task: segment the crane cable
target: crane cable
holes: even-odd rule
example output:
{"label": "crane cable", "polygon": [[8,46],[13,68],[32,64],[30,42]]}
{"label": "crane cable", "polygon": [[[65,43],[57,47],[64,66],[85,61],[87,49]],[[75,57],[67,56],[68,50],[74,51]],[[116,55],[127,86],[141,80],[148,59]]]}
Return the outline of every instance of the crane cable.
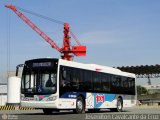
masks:
{"label": "crane cable", "polygon": [[52,18],[42,15],[39,14],[25,9],[18,7],[17,6],[18,9],[26,13],[27,13],[31,14],[40,18],[42,18],[55,23],[63,25],[65,23],[63,22]]}
{"label": "crane cable", "polygon": [[[64,25],[65,22],[63,22],[59,20],[54,19],[40,14],[33,12],[29,10],[24,9],[20,7],[17,7],[18,9],[26,13],[36,16],[40,18],[42,18],[55,23],[59,24]],[[79,41],[72,31],[71,30],[70,28],[70,33],[71,35],[74,39],[78,45],[81,45]]]}
{"label": "crane cable", "polygon": [[71,30],[70,29],[70,33],[74,39],[77,43],[78,45],[82,45],[81,44],[77,38]]}
{"label": "crane cable", "polygon": [[7,71],[6,69],[7,73],[7,79],[10,75],[10,37],[11,23],[11,18],[10,11],[7,15],[7,37],[6,35],[7,43]]}

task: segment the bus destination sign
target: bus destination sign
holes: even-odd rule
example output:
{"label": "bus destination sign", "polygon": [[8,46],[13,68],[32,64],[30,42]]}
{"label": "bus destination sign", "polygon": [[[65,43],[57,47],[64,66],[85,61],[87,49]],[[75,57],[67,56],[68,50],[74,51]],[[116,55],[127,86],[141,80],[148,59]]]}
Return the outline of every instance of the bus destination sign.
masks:
{"label": "bus destination sign", "polygon": [[33,63],[33,67],[51,67],[52,65],[52,63],[50,62],[41,62],[39,63]]}

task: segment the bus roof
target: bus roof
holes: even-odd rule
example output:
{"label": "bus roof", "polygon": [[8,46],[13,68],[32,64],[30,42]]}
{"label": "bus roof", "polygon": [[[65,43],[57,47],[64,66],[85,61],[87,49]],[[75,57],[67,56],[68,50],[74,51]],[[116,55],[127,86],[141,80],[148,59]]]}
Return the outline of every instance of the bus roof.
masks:
{"label": "bus roof", "polygon": [[36,59],[28,60],[25,62],[27,62],[42,61],[40,60],[44,61],[51,60],[57,60],[59,61],[59,65],[61,65],[73,67],[82,69],[95,71],[100,72],[112,74],[124,76],[130,77],[134,77],[134,78],[136,77],[135,74],[121,71],[120,69],[115,68],[107,66],[100,65],[94,64],[86,64],[72,61],[62,60],[64,59],[50,58],[40,58]]}
{"label": "bus roof", "polygon": [[100,72],[114,74],[124,76],[130,77],[134,77],[135,79],[135,74],[121,71],[120,69],[115,68],[107,66],[105,66],[94,64],[86,64],[72,61],[62,60],[64,59],[59,59],[59,65],[61,65],[73,67],[83,69],[95,71]]}

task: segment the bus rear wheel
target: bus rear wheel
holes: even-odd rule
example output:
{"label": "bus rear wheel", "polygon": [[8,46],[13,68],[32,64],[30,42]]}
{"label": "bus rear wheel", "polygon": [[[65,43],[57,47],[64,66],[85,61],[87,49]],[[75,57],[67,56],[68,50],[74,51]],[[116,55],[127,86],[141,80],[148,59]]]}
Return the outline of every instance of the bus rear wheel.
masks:
{"label": "bus rear wheel", "polygon": [[85,113],[85,109],[84,100],[83,101],[82,97],[78,97],[76,101],[76,108],[75,112],[79,114],[84,113]]}
{"label": "bus rear wheel", "polygon": [[114,112],[122,112],[123,104],[123,100],[120,98],[118,98],[117,101],[117,108],[111,108],[110,110]]}

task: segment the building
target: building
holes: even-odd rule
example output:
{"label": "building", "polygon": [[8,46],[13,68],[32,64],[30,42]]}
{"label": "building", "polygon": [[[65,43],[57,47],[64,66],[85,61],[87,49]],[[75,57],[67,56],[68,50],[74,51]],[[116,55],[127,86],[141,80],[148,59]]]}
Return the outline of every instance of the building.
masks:
{"label": "building", "polygon": [[[0,83],[0,106],[6,105],[7,102],[7,87],[8,85],[7,85],[7,82],[8,80],[7,80],[7,77],[5,77],[5,79],[3,81],[2,80],[0,80],[1,83]],[[12,77],[12,76],[15,76],[15,74],[16,72],[15,71],[11,71],[8,73],[8,77]],[[21,77],[22,76],[22,71],[19,71],[18,77]],[[3,83],[2,83],[3,82]]]}
{"label": "building", "polygon": [[0,84],[0,106],[6,105],[7,101],[7,84]]}

